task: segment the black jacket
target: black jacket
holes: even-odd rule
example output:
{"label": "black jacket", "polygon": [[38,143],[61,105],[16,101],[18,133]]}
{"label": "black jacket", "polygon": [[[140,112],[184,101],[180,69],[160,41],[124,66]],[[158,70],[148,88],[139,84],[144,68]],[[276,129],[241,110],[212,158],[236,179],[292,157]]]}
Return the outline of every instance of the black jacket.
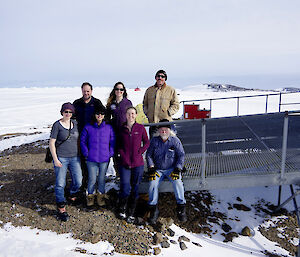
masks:
{"label": "black jacket", "polygon": [[90,101],[87,103],[84,102],[83,98],[82,98],[75,100],[73,104],[75,108],[75,115],[72,117],[76,119],[78,123],[78,128],[80,134],[86,124],[90,124],[92,119],[92,118],[95,108],[104,108],[103,104],[102,103],[99,99],[95,98],[92,96]]}

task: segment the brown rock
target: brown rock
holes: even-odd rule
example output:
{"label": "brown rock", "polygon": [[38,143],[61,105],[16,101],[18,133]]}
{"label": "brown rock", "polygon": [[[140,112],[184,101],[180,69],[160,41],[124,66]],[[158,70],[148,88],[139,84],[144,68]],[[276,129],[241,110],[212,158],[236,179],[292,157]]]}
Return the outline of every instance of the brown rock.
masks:
{"label": "brown rock", "polygon": [[251,234],[251,231],[249,227],[247,226],[243,228],[241,232],[242,235],[245,236],[249,236],[250,238]]}
{"label": "brown rock", "polygon": [[154,252],[152,253],[155,255],[157,255],[161,253],[161,249],[158,247],[153,248]]}
{"label": "brown rock", "polygon": [[247,205],[239,204],[233,204],[233,207],[238,210],[246,211],[250,211],[251,209],[252,208],[245,206]]}
{"label": "brown rock", "polygon": [[168,241],[165,241],[161,242],[161,247],[164,248],[169,248],[170,247],[170,243]]}
{"label": "brown rock", "polygon": [[228,232],[232,229],[232,227],[226,223],[223,223],[221,227],[222,227],[223,231]]}
{"label": "brown rock", "polygon": [[187,249],[187,247],[185,243],[184,242],[180,242],[179,245],[181,250],[183,250]]}
{"label": "brown rock", "polygon": [[162,242],[163,242],[163,235],[160,233],[155,233],[153,237],[153,244],[156,245]]}
{"label": "brown rock", "polygon": [[178,238],[178,242],[187,241],[185,242],[190,242],[190,239],[185,236],[181,236]]}

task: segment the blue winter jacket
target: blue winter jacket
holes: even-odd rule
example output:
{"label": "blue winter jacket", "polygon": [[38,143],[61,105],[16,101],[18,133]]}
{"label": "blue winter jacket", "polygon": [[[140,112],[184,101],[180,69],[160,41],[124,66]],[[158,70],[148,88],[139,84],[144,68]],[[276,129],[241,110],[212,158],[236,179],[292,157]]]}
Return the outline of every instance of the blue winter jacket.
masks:
{"label": "blue winter jacket", "polygon": [[81,134],[80,144],[82,153],[86,159],[88,161],[101,163],[104,162],[108,162],[110,158],[114,155],[115,135],[111,125],[105,123],[103,120],[99,127],[97,123],[93,125],[86,125],[83,130]]}
{"label": "blue winter jacket", "polygon": [[184,165],[184,159],[185,153],[181,142],[178,137],[174,136],[169,137],[164,143],[160,136],[156,136],[151,139],[149,147],[146,154],[146,159],[149,167],[154,165],[158,169],[165,170],[177,167],[178,168],[182,169]]}

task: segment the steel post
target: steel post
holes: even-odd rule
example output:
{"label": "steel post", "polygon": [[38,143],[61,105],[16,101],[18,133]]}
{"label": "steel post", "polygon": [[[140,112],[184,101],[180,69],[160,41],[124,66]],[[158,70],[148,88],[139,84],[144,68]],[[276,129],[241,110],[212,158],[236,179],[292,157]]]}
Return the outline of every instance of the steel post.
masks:
{"label": "steel post", "polygon": [[206,182],[205,181],[205,177],[206,161],[206,123],[205,119],[202,119],[202,154],[201,171],[201,175],[202,183]]}
{"label": "steel post", "polygon": [[281,110],[281,105],[282,93],[280,91],[279,98],[279,113]]}
{"label": "steel post", "polygon": [[266,95],[266,104],[265,113],[267,113],[268,105],[268,96],[270,95]]}
{"label": "steel post", "polygon": [[280,175],[281,180],[283,179],[285,170],[286,158],[287,145],[288,127],[288,112],[285,112],[284,120],[283,133],[282,151],[281,171],[281,177]]}

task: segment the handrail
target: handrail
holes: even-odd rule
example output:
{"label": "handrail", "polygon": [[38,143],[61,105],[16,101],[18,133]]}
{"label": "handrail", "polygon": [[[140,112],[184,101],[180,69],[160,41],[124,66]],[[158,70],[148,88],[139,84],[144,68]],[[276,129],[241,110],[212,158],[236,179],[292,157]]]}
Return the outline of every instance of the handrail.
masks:
{"label": "handrail", "polygon": [[240,96],[225,97],[219,98],[208,98],[204,99],[190,100],[186,100],[180,101],[180,103],[189,102],[203,101],[216,100],[235,99],[233,98],[245,98],[256,97],[265,96],[276,95],[287,94],[300,93],[300,92],[281,92],[277,93],[263,94],[256,95]]}
{"label": "handrail", "polygon": [[[287,94],[292,94],[296,93],[300,94],[300,92],[281,92],[277,93],[261,94],[256,95],[238,96],[227,97],[215,98],[211,98],[192,100],[184,100],[179,102],[184,104],[183,105],[183,107],[185,103],[192,102],[198,102],[209,101],[210,103],[210,108],[208,109],[212,110],[212,101],[220,100],[237,99],[237,112],[236,116],[239,116],[240,101],[238,100],[241,98],[263,97],[266,97],[265,113],[268,113],[268,102],[269,96],[279,96],[279,102],[278,107],[279,113],[281,110],[281,106],[284,105],[293,105],[300,104],[300,102],[298,103],[282,103],[282,95]],[[184,107],[183,110],[184,112]]]}

